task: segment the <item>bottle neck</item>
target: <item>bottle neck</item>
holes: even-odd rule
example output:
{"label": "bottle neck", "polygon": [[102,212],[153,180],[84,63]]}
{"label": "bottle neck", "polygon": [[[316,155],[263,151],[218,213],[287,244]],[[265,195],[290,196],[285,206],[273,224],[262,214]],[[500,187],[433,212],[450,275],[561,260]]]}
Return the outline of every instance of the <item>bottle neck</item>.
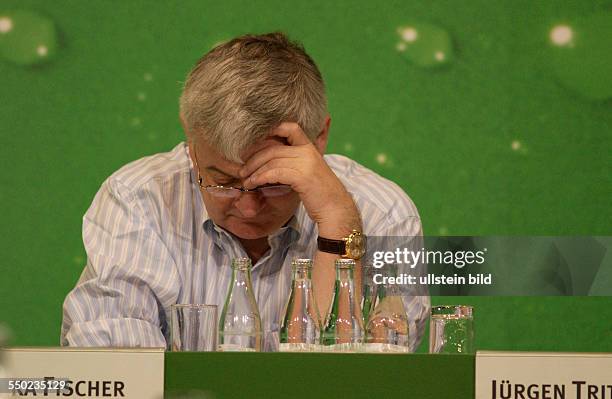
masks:
{"label": "bottle neck", "polygon": [[293,269],[293,279],[294,281],[301,280],[310,280],[311,278],[311,271],[309,267],[298,267]]}
{"label": "bottle neck", "polygon": [[347,282],[353,280],[353,271],[355,267],[355,261],[352,259],[341,258],[336,260],[335,264],[336,270],[336,280],[342,282]]}
{"label": "bottle neck", "polygon": [[336,270],[336,280],[341,281],[352,281],[353,279],[353,269],[350,267],[337,267]]}
{"label": "bottle neck", "polygon": [[236,282],[246,282],[251,280],[251,276],[250,269],[233,269],[233,280]]}
{"label": "bottle neck", "polygon": [[236,283],[244,283],[250,286],[251,276],[251,264],[250,259],[246,258],[237,258],[232,261],[232,280]]}

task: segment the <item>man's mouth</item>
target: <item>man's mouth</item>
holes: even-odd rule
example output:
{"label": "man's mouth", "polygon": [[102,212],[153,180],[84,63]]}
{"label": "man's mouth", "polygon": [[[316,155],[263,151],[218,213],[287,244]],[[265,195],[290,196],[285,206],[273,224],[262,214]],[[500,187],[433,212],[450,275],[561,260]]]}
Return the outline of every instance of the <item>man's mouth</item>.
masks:
{"label": "man's mouth", "polygon": [[243,216],[245,215],[239,215],[231,214],[227,216],[229,216],[242,221],[252,221],[258,218],[259,215],[258,214],[251,217]]}

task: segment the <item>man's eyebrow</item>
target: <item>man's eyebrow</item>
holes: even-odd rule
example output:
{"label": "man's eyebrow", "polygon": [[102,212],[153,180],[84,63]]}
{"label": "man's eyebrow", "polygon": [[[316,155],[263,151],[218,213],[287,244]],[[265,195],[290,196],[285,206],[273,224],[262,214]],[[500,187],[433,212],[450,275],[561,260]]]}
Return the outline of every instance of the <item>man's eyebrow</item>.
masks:
{"label": "man's eyebrow", "polygon": [[221,170],[215,166],[209,166],[204,169],[208,171],[209,172],[216,172],[225,176],[233,178],[237,178],[237,177],[233,175],[228,173]]}

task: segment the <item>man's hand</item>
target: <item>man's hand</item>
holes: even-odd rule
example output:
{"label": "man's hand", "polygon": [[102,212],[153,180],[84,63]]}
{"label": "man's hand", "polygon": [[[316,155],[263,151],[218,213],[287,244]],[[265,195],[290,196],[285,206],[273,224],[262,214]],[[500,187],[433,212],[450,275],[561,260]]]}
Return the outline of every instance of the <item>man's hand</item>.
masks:
{"label": "man's hand", "polygon": [[272,135],[287,139],[289,145],[281,146],[270,146],[254,154],[240,170],[240,176],[245,178],[244,187],[248,189],[267,184],[283,184],[290,185],[299,195],[309,216],[317,224],[320,236],[331,239],[340,239],[347,236],[354,229],[361,231],[361,223],[359,213],[350,194],[346,190],[343,184],[325,162],[322,155],[296,123],[284,122],[273,131]]}
{"label": "man's hand", "polygon": [[[323,145],[318,149],[307,137],[298,124],[285,122],[278,126],[271,134],[286,139],[289,145],[279,146],[270,146],[254,154],[240,170],[240,176],[245,178],[244,187],[248,189],[261,185],[278,183],[289,185],[300,197],[308,214],[317,225],[319,236],[330,239],[341,239],[348,236],[353,229],[363,231],[359,212],[351,196],[346,190],[343,184],[329,167],[323,158]],[[334,262],[339,255],[317,251],[315,256],[312,277],[316,301],[322,321],[326,320],[332,299],[335,274]],[[356,287],[361,287],[361,275],[359,261],[354,275]],[[356,303],[360,303],[360,290],[357,290]]]}

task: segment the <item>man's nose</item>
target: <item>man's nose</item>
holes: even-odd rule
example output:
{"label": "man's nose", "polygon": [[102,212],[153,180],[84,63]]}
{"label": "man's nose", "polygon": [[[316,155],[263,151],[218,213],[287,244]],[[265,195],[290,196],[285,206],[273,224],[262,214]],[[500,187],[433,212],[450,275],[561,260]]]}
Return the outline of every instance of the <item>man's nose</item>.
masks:
{"label": "man's nose", "polygon": [[243,192],[240,197],[235,200],[234,205],[239,211],[241,215],[248,218],[256,216],[264,205],[264,200],[259,193],[253,192]]}

